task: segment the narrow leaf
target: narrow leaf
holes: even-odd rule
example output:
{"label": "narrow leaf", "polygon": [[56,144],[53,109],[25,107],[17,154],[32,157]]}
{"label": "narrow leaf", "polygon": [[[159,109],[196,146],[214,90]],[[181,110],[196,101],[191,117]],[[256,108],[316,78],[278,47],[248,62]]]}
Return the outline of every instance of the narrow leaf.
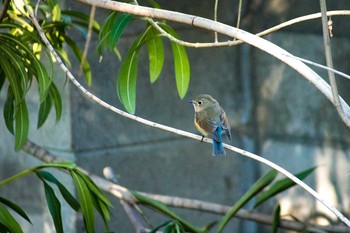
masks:
{"label": "narrow leaf", "polygon": [[23,233],[23,232],[19,224],[11,214],[4,206],[0,204],[0,223],[6,227],[11,233]]}
{"label": "narrow leaf", "polygon": [[[70,38],[68,36],[64,36],[65,41],[69,46],[72,50],[76,57],[78,58],[79,62],[82,62],[82,57],[83,53],[76,43]],[[84,60],[82,64],[84,75],[86,79],[87,84],[90,86],[92,81],[92,78],[90,66],[87,60]]]}
{"label": "narrow leaf", "polygon": [[139,50],[141,46],[144,42],[147,34],[147,30],[141,34],[135,41],[129,51],[119,70],[118,77],[117,85],[117,89],[118,95],[120,99],[126,110],[130,113],[135,113],[136,105],[136,84],[138,60],[138,56]]}
{"label": "narrow leaf", "polygon": [[232,218],[233,218],[237,211],[242,207],[259,192],[272,182],[274,180],[278,173],[276,170],[271,170],[262,177],[255,183],[251,186],[249,190],[234,204],[222,219],[219,224],[218,231],[220,233],[224,230],[223,229],[230,220]]}
{"label": "narrow leaf", "polygon": [[23,209],[19,207],[16,203],[11,202],[11,201],[6,199],[2,197],[0,197],[0,202],[12,209],[14,211],[30,223],[31,223],[31,222],[28,216]]}
{"label": "narrow leaf", "polygon": [[85,227],[87,232],[90,233],[94,233],[94,210],[91,196],[90,191],[87,186],[85,182],[75,171],[71,171],[71,174],[73,178],[76,187],[80,202],[81,209],[83,214]]}
{"label": "narrow leaf", "polygon": [[60,94],[58,90],[57,89],[56,85],[53,82],[50,87],[50,91],[49,94],[50,98],[52,101],[54,105],[56,113],[56,121],[57,123],[60,119],[62,114],[62,102]]}
{"label": "narrow leaf", "polygon": [[26,103],[24,100],[16,107],[15,120],[16,124],[15,133],[15,148],[16,150],[20,150],[25,143],[27,139],[29,128],[29,116]]}
{"label": "narrow leaf", "polygon": [[274,217],[272,226],[271,233],[276,233],[278,232],[278,228],[280,223],[280,214],[281,208],[279,204],[278,204],[275,209],[274,212]]}
{"label": "narrow leaf", "polygon": [[[184,46],[178,44],[174,42],[171,42],[172,46],[173,55],[174,59],[175,73],[176,82],[178,93],[181,99],[183,99],[187,92],[190,80],[190,66],[187,54],[185,49]],[[169,26],[165,24],[161,24],[162,28],[165,30],[175,38],[179,38],[179,37],[173,29]]]}
{"label": "narrow leaf", "polygon": [[47,99],[40,104],[38,117],[37,128],[39,128],[43,125],[47,118],[50,112],[52,104],[50,96],[49,95],[45,98]]}
{"label": "narrow leaf", "polygon": [[149,66],[150,78],[151,83],[154,83],[158,78],[162,70],[164,62],[164,52],[163,43],[161,39],[157,30],[152,27],[149,31],[150,37],[151,38],[147,40],[147,45],[150,64]]}
{"label": "narrow leaf", "polygon": [[149,232],[150,233],[155,233],[162,228],[166,226],[173,221],[169,220],[165,222],[156,227]]}
{"label": "narrow leaf", "polygon": [[[261,193],[257,199],[255,204],[254,207],[255,208],[270,198],[287,189],[295,185],[296,183],[290,179],[289,178],[285,178],[280,180],[279,180],[274,183],[265,191]],[[305,179],[308,176],[317,168],[316,166],[311,168],[310,168],[297,174],[294,175],[301,180]]]}
{"label": "narrow leaf", "polygon": [[49,210],[55,225],[56,232],[60,233],[64,233],[63,228],[61,212],[61,205],[52,188],[44,181],[43,181],[45,193],[46,198]]}
{"label": "narrow leaf", "polygon": [[108,41],[108,46],[111,51],[113,50],[122,34],[122,33],[128,24],[133,18],[133,15],[124,13],[119,13],[116,18],[111,29],[110,34],[110,39],[106,41]]}
{"label": "narrow leaf", "polygon": [[8,90],[7,94],[7,98],[4,104],[4,108],[3,112],[4,116],[5,124],[8,130],[13,134],[14,134],[14,113],[15,109],[14,104],[15,106],[14,100],[14,96],[11,87],[9,87]]}
{"label": "narrow leaf", "polygon": [[0,65],[0,92],[6,79],[6,76],[2,68],[1,67]]}
{"label": "narrow leaf", "polygon": [[56,185],[65,200],[75,211],[79,211],[80,207],[79,203],[74,197],[59,180],[58,180],[50,173],[46,171],[36,171],[36,173],[40,178],[50,182]]}

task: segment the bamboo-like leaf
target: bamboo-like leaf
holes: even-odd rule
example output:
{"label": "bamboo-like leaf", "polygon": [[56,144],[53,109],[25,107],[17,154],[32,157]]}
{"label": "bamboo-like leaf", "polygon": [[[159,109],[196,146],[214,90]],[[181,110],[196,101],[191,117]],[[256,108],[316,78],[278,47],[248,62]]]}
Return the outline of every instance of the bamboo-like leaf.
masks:
{"label": "bamboo-like leaf", "polygon": [[8,130],[13,134],[14,134],[14,114],[15,110],[14,103],[14,96],[11,87],[9,87],[8,90],[7,94],[7,98],[4,104],[4,108],[3,112],[4,116],[5,124]]}
{"label": "bamboo-like leaf", "polygon": [[[73,52],[80,62],[82,62],[82,56],[83,54],[81,50],[73,40],[67,36],[64,36],[65,41],[69,46],[72,50]],[[84,75],[86,79],[87,84],[90,86],[92,81],[92,78],[90,66],[87,60],[84,60],[82,64],[82,68],[83,68]]]}
{"label": "bamboo-like leaf", "polygon": [[1,67],[0,65],[0,92],[6,79],[6,76],[2,68]]}
{"label": "bamboo-like leaf", "polygon": [[44,187],[45,193],[46,198],[49,210],[52,218],[54,222],[55,228],[57,233],[64,233],[63,228],[61,210],[61,205],[52,188],[43,180]]}
{"label": "bamboo-like leaf", "polygon": [[193,225],[186,221],[168,208],[167,206],[160,202],[142,195],[136,192],[130,191],[133,196],[142,204],[156,209],[162,213],[168,216],[177,221],[189,232],[198,233],[202,233],[203,231],[199,228]]}
{"label": "bamboo-like leaf", "polygon": [[0,204],[0,224],[4,225],[11,233],[23,233],[23,231],[20,226],[19,224],[11,214],[4,206]]}
{"label": "bamboo-like leaf", "polygon": [[[265,191],[261,193],[257,199],[255,204],[254,207],[255,208],[270,198],[287,189],[297,184],[289,178],[285,178],[280,180],[279,180],[274,183]],[[315,166],[299,173],[294,175],[295,176],[301,180],[305,179],[308,176],[318,167]]]}
{"label": "bamboo-like leaf", "polygon": [[16,203],[11,202],[11,201],[6,199],[2,197],[0,197],[0,203],[2,203],[7,206],[9,207],[18,214],[22,217],[27,221],[30,223],[31,223],[31,222],[28,216],[23,209],[19,207]]}
{"label": "bamboo-like leaf", "polygon": [[92,195],[91,195],[93,202],[93,204],[95,208],[98,212],[102,218],[103,222],[104,222],[105,230],[106,232],[110,232],[109,229],[108,222],[110,219],[110,212],[108,206],[100,199],[94,194]]}
{"label": "bamboo-like leaf", "polygon": [[[190,80],[190,66],[187,54],[185,49],[184,46],[178,44],[174,42],[171,42],[173,54],[175,70],[175,74],[176,82],[178,93],[181,99],[183,99],[187,92]],[[161,24],[162,28],[165,30],[174,37],[179,39],[179,37],[173,29],[169,26],[165,24]]]}
{"label": "bamboo-like leaf", "polygon": [[98,187],[91,179],[91,178],[79,170],[76,169],[75,172],[82,178],[89,189],[92,193],[96,195],[96,197],[105,203],[106,205],[111,206],[112,206],[111,202],[110,201],[102,192]]}
{"label": "bamboo-like leaf", "polygon": [[149,31],[150,36],[151,38],[147,40],[147,45],[150,64],[149,67],[150,79],[151,83],[154,83],[158,78],[162,70],[164,62],[164,51],[163,44],[158,32],[155,28],[152,27]]}
{"label": "bamboo-like leaf", "polygon": [[50,112],[52,104],[50,96],[48,95],[46,98],[46,100],[40,104],[38,117],[37,128],[39,128],[43,125],[47,118]]}
{"label": "bamboo-like leaf", "polygon": [[111,29],[110,34],[110,38],[108,41],[108,46],[111,52],[118,42],[124,30],[128,24],[133,18],[133,15],[124,13],[119,13],[116,18]]}
{"label": "bamboo-like leaf", "polygon": [[144,31],[135,41],[129,51],[119,70],[118,77],[117,85],[117,89],[118,95],[126,110],[130,113],[135,113],[136,105],[136,85],[138,60],[138,56],[139,50],[141,46],[145,41],[147,34],[148,30]]}
{"label": "bamboo-like leaf", "polygon": [[219,224],[218,231],[218,233],[221,233],[226,225],[241,207],[242,207],[259,192],[272,182],[274,180],[278,173],[276,170],[271,170],[262,177],[255,183],[251,186],[249,190],[235,203],[225,215],[222,219]]}
{"label": "bamboo-like leaf", "polygon": [[50,98],[52,101],[54,105],[56,113],[56,121],[57,123],[60,119],[62,114],[62,102],[60,94],[58,90],[57,89],[56,85],[53,82],[50,87],[50,91],[49,94]]}
{"label": "bamboo-like leaf", "polygon": [[71,171],[71,174],[73,178],[76,187],[80,202],[81,209],[83,214],[85,227],[87,232],[90,233],[94,233],[94,210],[91,196],[90,191],[87,186],[83,178],[81,178],[79,174],[78,175],[75,171]]}
{"label": "bamboo-like leaf", "polygon": [[172,222],[173,221],[169,220],[161,224],[155,228],[150,231],[149,233],[155,233],[162,228],[166,226]]}
{"label": "bamboo-like leaf", "polygon": [[15,133],[15,150],[20,150],[25,143],[27,139],[29,128],[29,117],[26,103],[27,102],[23,101],[17,106],[16,107],[15,120],[16,124]]}
{"label": "bamboo-like leaf", "polygon": [[79,211],[80,207],[79,203],[74,197],[59,180],[58,180],[50,173],[46,171],[36,171],[36,173],[40,178],[50,182],[56,185],[65,200],[75,211]]}
{"label": "bamboo-like leaf", "polygon": [[274,217],[272,226],[271,233],[276,233],[278,232],[278,228],[280,223],[280,214],[281,208],[279,204],[278,204],[275,209],[274,212]]}
{"label": "bamboo-like leaf", "polygon": [[118,12],[113,11],[104,21],[101,29],[99,35],[97,47],[98,52],[101,57],[102,53],[102,49],[108,45],[109,44],[109,40],[112,27],[116,18],[118,14]]}

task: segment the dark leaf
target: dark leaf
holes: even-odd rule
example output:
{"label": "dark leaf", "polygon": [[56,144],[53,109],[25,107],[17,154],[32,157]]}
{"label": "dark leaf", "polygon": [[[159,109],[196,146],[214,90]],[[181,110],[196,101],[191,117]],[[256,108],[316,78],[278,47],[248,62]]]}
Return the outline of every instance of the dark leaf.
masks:
{"label": "dark leaf", "polygon": [[13,92],[11,87],[8,88],[7,98],[4,104],[4,110],[3,112],[4,116],[5,124],[8,130],[13,134],[14,134],[14,115],[15,109],[14,105],[15,105]]}
{"label": "dark leaf", "polygon": [[4,206],[0,204],[0,224],[2,224],[6,228],[12,233],[23,233],[23,232],[19,224],[11,214]]}
{"label": "dark leaf", "polygon": [[2,197],[0,197],[0,202],[9,207],[18,214],[30,223],[31,223],[30,219],[29,218],[23,209],[18,206],[17,204],[10,201]]}
{"label": "dark leaf", "polygon": [[279,204],[278,204],[275,209],[274,212],[274,217],[272,226],[271,233],[277,233],[278,231],[278,229],[280,221],[280,214],[281,208]]}
{"label": "dark leaf", "polygon": [[45,181],[43,181],[45,193],[46,198],[49,210],[51,215],[54,222],[55,228],[57,233],[64,233],[63,228],[61,212],[61,207],[60,203],[53,190]]}
{"label": "dark leaf", "polygon": [[50,112],[52,104],[50,96],[49,95],[45,98],[47,99],[40,104],[38,117],[37,128],[39,128],[43,125],[47,118]]}

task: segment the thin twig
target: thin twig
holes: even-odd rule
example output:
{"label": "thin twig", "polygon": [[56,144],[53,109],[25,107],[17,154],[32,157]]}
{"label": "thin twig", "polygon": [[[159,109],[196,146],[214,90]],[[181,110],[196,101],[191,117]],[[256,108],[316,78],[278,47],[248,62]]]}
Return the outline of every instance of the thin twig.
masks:
{"label": "thin twig", "polygon": [[[324,0],[320,0],[320,5],[322,17],[322,24],[323,36],[325,52],[326,59],[326,63],[329,68],[333,69],[333,63],[331,47],[328,27],[327,12],[326,1]],[[344,112],[343,108],[340,102],[335,76],[333,71],[329,70],[328,69],[328,74],[329,78],[335,106],[339,115],[347,126],[350,127],[350,125],[349,116],[346,116]]]}
{"label": "thin twig", "polygon": [[[215,0],[214,9],[214,21],[217,21],[217,17],[218,5],[219,0]],[[218,34],[215,30],[214,32],[214,38],[215,36],[214,41],[216,43],[218,43]]]}
{"label": "thin twig", "polygon": [[8,9],[9,5],[9,4],[11,0],[5,0],[3,6],[3,8],[0,14],[0,23],[1,23],[3,19],[4,19]]}
{"label": "thin twig", "polygon": [[88,31],[85,44],[83,53],[82,57],[78,74],[81,75],[82,75],[83,71],[83,66],[86,61],[89,47],[91,41],[93,26],[95,16],[96,6],[94,5],[91,6],[90,16],[89,20]]}
{"label": "thin twig", "polygon": [[[226,33],[231,36],[245,41],[259,48],[280,59],[292,67],[305,76],[313,80],[317,78],[316,84],[321,81],[319,76],[307,66],[303,63],[299,61],[286,56],[288,52],[271,43],[242,30],[233,28],[232,27],[203,18],[186,15],[181,13],[161,10],[160,12],[156,9],[137,6],[119,2],[111,1],[103,1],[99,2],[93,1],[98,6],[106,7],[109,3],[111,8],[121,11],[145,16],[162,17],[166,19],[171,19],[175,21],[177,16],[180,22],[192,24],[198,27],[206,28],[210,30],[214,30],[214,24],[216,24],[215,30],[221,33]],[[122,116],[152,127],[157,128],[180,135],[198,140],[201,140],[202,137],[188,132],[147,120],[125,112],[105,102],[91,93],[78,82],[62,61],[48,40],[40,25],[25,0],[23,0],[31,19],[44,43],[56,59],[61,68],[74,85],[87,97],[102,106]],[[230,145],[224,144],[227,149],[253,159],[275,169],[293,181],[313,196],[332,212],[343,222],[350,227],[350,221],[338,210],[309,186],[289,172],[276,164],[255,154]],[[210,139],[205,139],[204,142],[211,143]],[[329,96],[328,89],[324,94]],[[350,107],[344,102],[345,106]],[[164,15],[165,12],[170,15]]]}
{"label": "thin twig", "polygon": [[244,0],[239,0],[238,12],[237,19],[236,28],[240,28],[241,15],[242,7],[242,1]]}

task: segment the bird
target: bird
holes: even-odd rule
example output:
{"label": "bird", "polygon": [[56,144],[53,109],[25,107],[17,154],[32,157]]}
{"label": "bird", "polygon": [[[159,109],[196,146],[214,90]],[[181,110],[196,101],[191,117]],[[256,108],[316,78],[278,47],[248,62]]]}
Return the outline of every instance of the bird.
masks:
{"label": "bird", "polygon": [[213,139],[212,154],[214,156],[221,155],[225,155],[226,153],[223,147],[222,138],[222,134],[226,135],[227,139],[231,141],[230,125],[225,112],[219,104],[214,98],[207,94],[199,95],[189,102],[193,105],[194,109],[194,123],[196,128],[202,135],[202,140],[206,137]]}

